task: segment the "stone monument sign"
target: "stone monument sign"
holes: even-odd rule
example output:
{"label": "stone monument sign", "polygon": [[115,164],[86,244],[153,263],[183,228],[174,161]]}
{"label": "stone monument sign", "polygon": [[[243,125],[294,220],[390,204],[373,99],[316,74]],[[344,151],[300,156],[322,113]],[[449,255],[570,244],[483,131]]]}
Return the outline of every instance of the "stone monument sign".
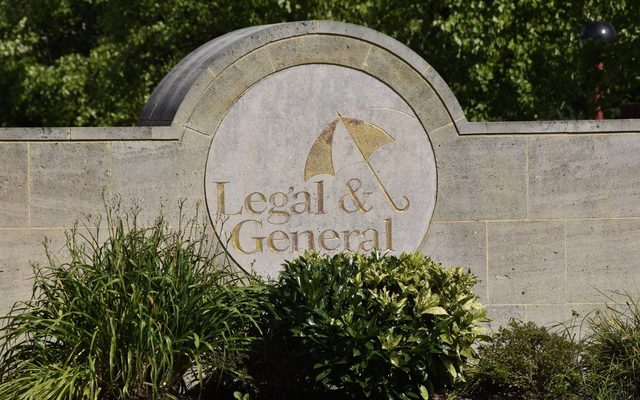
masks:
{"label": "stone monument sign", "polygon": [[274,274],[278,265],[305,250],[325,252],[356,251],[411,251],[417,249],[426,233],[435,203],[436,171],[433,152],[426,132],[407,103],[388,86],[365,73],[341,66],[312,64],[293,67],[272,74],[258,82],[241,95],[228,111],[213,136],[205,174],[206,200],[212,219],[229,252],[238,263],[245,266],[253,265],[260,274]]}
{"label": "stone monument sign", "polygon": [[637,293],[640,283],[640,156],[640,120],[503,122],[469,122],[446,83],[425,60],[396,40],[367,28],[329,21],[308,21],[246,28],[215,39],[192,52],[163,79],[145,105],[137,127],[0,128],[0,313],[8,311],[14,302],[28,299],[31,293],[31,262],[46,262],[41,242],[47,237],[54,255],[64,255],[64,232],[85,215],[104,212],[103,197],[119,196],[123,202],[142,206],[141,219],[153,220],[161,209],[170,225],[178,222],[178,202],[187,199],[184,211],[206,206],[212,226],[236,262],[263,275],[276,276],[282,261],[308,249],[324,252],[420,250],[445,266],[462,266],[479,278],[474,289],[498,326],[512,317],[543,323],[568,321],[574,311],[583,314],[603,305],[610,289]]}
{"label": "stone monument sign", "polygon": [[[369,38],[353,38],[349,31],[360,28],[340,23],[341,32],[311,35],[283,26],[277,29],[267,28],[269,35],[281,35],[281,39],[264,44],[257,39],[266,27],[255,27],[217,40],[222,47],[229,46],[236,34],[236,46],[249,47],[244,54],[234,53],[219,71],[212,68],[223,56],[216,53],[214,44],[207,44],[184,59],[156,89],[141,118],[142,123],[156,124],[160,120],[182,120],[185,128],[210,137],[204,179],[206,205],[216,232],[232,258],[241,266],[254,268],[259,274],[276,276],[282,262],[308,250],[330,253],[345,251],[415,251],[424,240],[435,207],[437,187],[436,163],[428,131],[434,129],[434,115],[448,115],[425,78],[427,63],[409,64],[391,51],[368,41],[390,39],[369,30]],[[206,57],[212,57],[200,78],[190,78]],[[296,27],[315,31],[319,26],[311,22]],[[170,93],[188,93],[175,100]]]}

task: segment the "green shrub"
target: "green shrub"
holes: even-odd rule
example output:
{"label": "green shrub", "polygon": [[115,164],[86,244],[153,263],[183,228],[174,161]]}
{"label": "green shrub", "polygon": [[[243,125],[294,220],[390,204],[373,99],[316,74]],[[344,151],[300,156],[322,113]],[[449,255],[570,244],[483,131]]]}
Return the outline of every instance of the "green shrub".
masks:
{"label": "green shrub", "polygon": [[581,399],[578,394],[581,380],[580,361],[581,346],[565,335],[551,332],[530,322],[526,323],[512,321],[508,326],[502,327],[492,340],[479,347],[479,362],[469,378],[463,393],[473,400],[493,399]]}
{"label": "green shrub", "polygon": [[476,278],[460,269],[445,269],[419,253],[396,256],[383,256],[376,252],[368,255],[343,253],[333,256],[307,254],[287,263],[271,293],[272,309],[263,325],[264,339],[254,353],[253,374],[259,384],[263,397],[274,398],[427,399],[431,393],[444,391],[462,377],[462,372],[475,355],[472,345],[480,335],[478,323],[485,320],[485,312],[471,291]]}
{"label": "green shrub", "polygon": [[610,300],[619,300],[601,312],[597,312],[594,316],[588,319],[588,327],[591,333],[587,338],[584,359],[586,374],[585,388],[590,396],[600,399],[640,399],[640,303],[628,294],[618,294]]}
{"label": "green shrub", "polygon": [[0,331],[0,399],[181,399],[188,390],[199,392],[198,388],[210,382],[237,382],[242,378],[239,358],[248,344],[247,327],[254,322],[263,290],[260,285],[244,285],[241,276],[229,268],[214,261],[217,250],[211,246],[205,234],[192,222],[174,232],[168,230],[162,217],[146,228],[139,225],[134,215],[119,217],[111,213],[107,224],[108,236],[103,244],[99,239],[100,229],[81,235],[75,228],[68,236],[69,262],[60,263],[50,256],[48,266],[35,266],[34,297],[29,301],[15,306],[11,313],[2,320],[6,325]]}

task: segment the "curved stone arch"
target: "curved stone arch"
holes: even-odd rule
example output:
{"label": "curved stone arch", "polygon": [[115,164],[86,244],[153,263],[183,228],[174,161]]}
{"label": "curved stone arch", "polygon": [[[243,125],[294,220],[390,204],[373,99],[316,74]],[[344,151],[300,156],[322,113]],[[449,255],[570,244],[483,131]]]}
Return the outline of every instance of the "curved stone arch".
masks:
{"label": "curved stone arch", "polygon": [[[224,111],[249,87],[263,78],[280,70],[298,65],[317,63],[339,65],[360,70],[384,82],[406,100],[421,121],[427,132],[432,132],[451,123],[457,127],[466,121],[459,103],[439,74],[423,59],[403,44],[388,36],[367,28],[350,24],[328,21],[308,21],[252,27],[232,32],[208,42],[185,57],[158,85],[142,111],[138,125],[175,125],[182,126],[210,136],[224,115]],[[207,110],[208,116],[203,119],[202,110]]]}
{"label": "curved stone arch", "polygon": [[[140,125],[169,125],[181,139],[184,148],[199,159],[206,160],[202,176],[207,207],[212,224],[216,224],[211,203],[216,203],[215,189],[207,188],[207,182],[229,180],[218,176],[218,172],[225,168],[210,166],[213,148],[220,149],[219,132],[227,130],[225,121],[239,102],[263,83],[281,73],[309,66],[337,66],[368,76],[389,90],[389,98],[397,96],[413,114],[417,124],[413,131],[422,133],[428,143],[429,155],[425,152],[423,158],[415,158],[417,149],[412,150],[399,160],[412,159],[415,166],[419,164],[427,167],[408,168],[423,171],[425,179],[416,179],[417,175],[407,174],[407,180],[421,189],[414,189],[412,198],[419,199],[416,210],[412,211],[409,220],[414,221],[417,229],[408,229],[406,217],[397,232],[404,243],[399,250],[415,250],[426,237],[437,199],[437,176],[432,136],[442,128],[442,135],[448,136],[459,130],[457,125],[466,123],[460,106],[448,87],[433,68],[409,48],[384,34],[359,26],[336,22],[310,21],[254,27],[235,31],[207,43],[184,58],[160,83],[145,106],[139,121]],[[236,153],[234,149],[228,148],[226,154]],[[353,86],[347,93],[357,93]],[[411,231],[412,239],[406,238]]]}

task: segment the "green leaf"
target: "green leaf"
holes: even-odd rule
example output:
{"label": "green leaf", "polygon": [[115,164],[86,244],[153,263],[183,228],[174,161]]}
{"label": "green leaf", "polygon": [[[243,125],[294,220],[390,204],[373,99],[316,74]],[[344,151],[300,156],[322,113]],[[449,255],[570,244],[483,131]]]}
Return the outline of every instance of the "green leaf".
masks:
{"label": "green leaf", "polygon": [[448,315],[447,311],[443,308],[439,306],[433,306],[435,307],[431,307],[423,311],[423,314],[440,315]]}
{"label": "green leaf", "polygon": [[429,400],[429,393],[427,389],[424,385],[419,385],[419,389],[420,395],[423,400]]}
{"label": "green leaf", "polygon": [[330,369],[326,369],[316,376],[315,379],[316,382],[320,382],[324,380],[331,372],[331,370]]}

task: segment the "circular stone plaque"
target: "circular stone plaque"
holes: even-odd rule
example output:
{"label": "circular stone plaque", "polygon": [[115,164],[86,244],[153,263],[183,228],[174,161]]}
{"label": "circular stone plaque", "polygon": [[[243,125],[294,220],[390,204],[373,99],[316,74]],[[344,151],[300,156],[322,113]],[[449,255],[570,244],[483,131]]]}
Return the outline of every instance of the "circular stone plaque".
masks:
{"label": "circular stone plaque", "polygon": [[217,233],[236,262],[265,276],[275,276],[284,260],[292,258],[306,250],[315,250],[326,253],[379,250],[395,252],[415,250],[425,237],[435,204],[436,170],[433,152],[425,129],[407,103],[390,87],[365,72],[341,66],[322,64],[307,64],[284,69],[266,76],[241,94],[229,109],[214,133],[206,164],[205,187],[207,206]]}

